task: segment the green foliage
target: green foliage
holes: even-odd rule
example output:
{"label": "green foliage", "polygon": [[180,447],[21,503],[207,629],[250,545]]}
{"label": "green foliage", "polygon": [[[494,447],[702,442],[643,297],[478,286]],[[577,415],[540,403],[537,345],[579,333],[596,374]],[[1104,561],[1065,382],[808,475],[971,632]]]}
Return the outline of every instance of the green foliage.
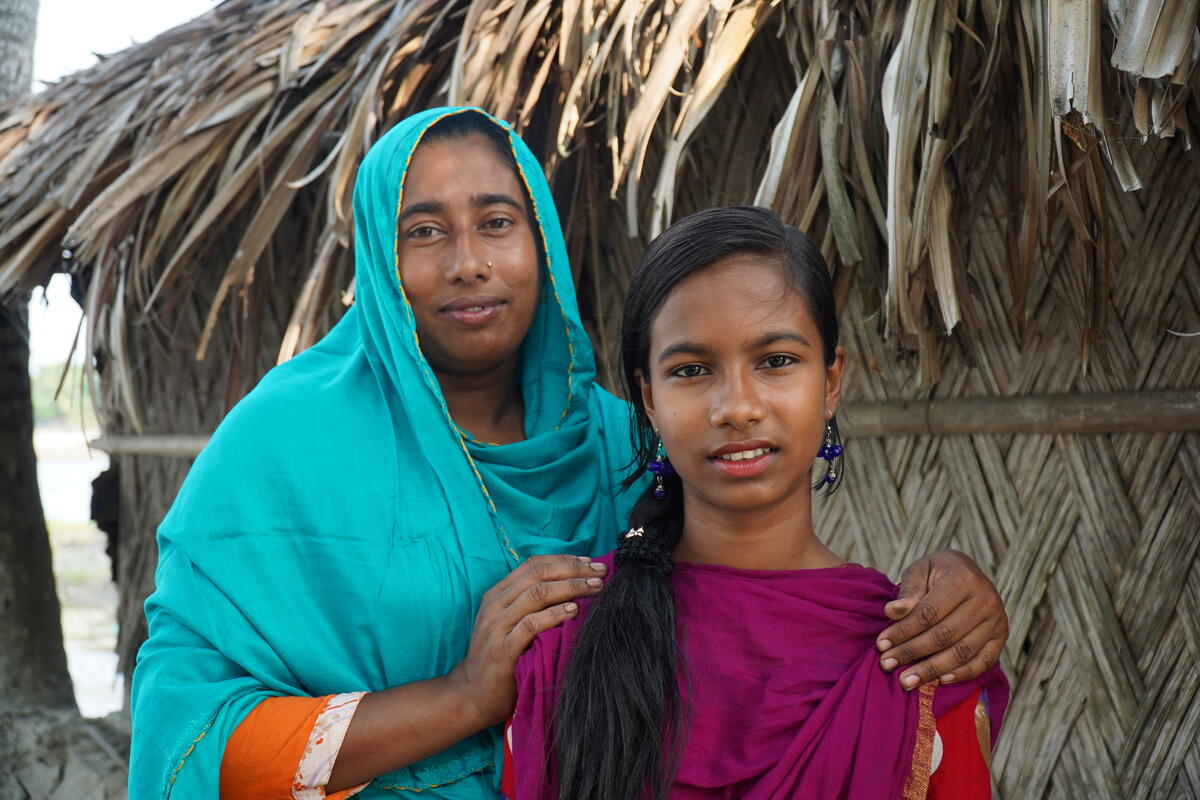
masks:
{"label": "green foliage", "polygon": [[[67,369],[67,376],[63,378],[64,364],[44,366],[31,376],[31,390],[35,424],[62,422],[77,422],[81,417],[88,427],[95,425],[95,418],[90,397],[84,389],[82,365],[72,363]],[[56,399],[55,394],[61,381],[62,387]]]}

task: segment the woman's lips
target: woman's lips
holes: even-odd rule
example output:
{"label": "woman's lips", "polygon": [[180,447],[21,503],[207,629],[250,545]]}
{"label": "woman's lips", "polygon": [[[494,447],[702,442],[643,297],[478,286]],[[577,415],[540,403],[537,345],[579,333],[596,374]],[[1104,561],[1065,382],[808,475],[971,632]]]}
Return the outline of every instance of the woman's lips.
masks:
{"label": "woman's lips", "polygon": [[717,456],[709,458],[710,462],[729,477],[738,478],[746,478],[755,476],[763,472],[769,465],[777,451],[769,450],[764,453],[755,457],[734,461]]}
{"label": "woman's lips", "polygon": [[475,301],[457,301],[443,309],[442,313],[461,324],[472,327],[484,325],[494,319],[503,309],[506,304],[504,301],[496,299],[488,299]]}

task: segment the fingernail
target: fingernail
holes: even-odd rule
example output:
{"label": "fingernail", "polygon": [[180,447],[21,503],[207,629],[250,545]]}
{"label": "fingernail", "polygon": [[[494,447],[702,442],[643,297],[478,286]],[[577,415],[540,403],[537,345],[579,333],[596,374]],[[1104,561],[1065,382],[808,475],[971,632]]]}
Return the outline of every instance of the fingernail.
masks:
{"label": "fingernail", "polygon": [[881,639],[877,641],[877,647],[881,652],[890,649],[892,645],[891,641],[887,639]]}
{"label": "fingernail", "polygon": [[599,578],[590,578],[586,580],[588,585],[593,587],[598,588],[603,586],[603,580]]}
{"label": "fingernail", "polygon": [[568,613],[574,613],[578,610],[578,606],[576,603],[570,602],[563,606],[564,610]]}
{"label": "fingernail", "polygon": [[915,687],[919,681],[919,676],[912,674],[902,677],[901,682],[906,689],[911,689]]}
{"label": "fingernail", "polygon": [[939,677],[940,682],[945,683],[953,682],[955,679],[954,673],[948,673],[943,675]]}
{"label": "fingernail", "polygon": [[589,562],[593,559],[587,556],[577,556],[577,558],[581,561],[586,562],[584,563]]}
{"label": "fingernail", "polygon": [[894,669],[898,666],[898,661],[894,658],[885,658],[881,663],[881,667],[886,671],[890,671]]}
{"label": "fingernail", "polygon": [[593,570],[600,572],[606,572],[607,566],[600,562],[592,562],[590,565]]}

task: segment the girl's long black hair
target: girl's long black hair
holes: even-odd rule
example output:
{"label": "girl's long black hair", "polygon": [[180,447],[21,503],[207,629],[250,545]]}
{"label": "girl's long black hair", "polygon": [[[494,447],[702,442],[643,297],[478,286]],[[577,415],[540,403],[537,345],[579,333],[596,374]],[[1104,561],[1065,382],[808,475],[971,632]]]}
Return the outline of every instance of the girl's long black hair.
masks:
{"label": "girl's long black hair", "polygon": [[[664,478],[665,497],[656,500],[652,486],[637,499],[629,517],[630,530],[642,529],[641,536],[621,533],[615,557],[616,571],[592,605],[582,625],[559,696],[548,766],[557,779],[559,800],[665,800],[687,732],[678,681],[679,662],[674,599],[667,580],[673,549],[682,537],[683,495],[680,479],[672,474]],[[785,224],[771,211],[754,207],[729,207],[698,212],[672,225],[648,246],[633,277],[623,315],[620,344],[625,389],[633,407],[634,469],[625,486],[634,484],[655,459],[660,444],[643,404],[637,374],[649,375],[649,341],[652,322],[670,292],[686,277],[731,255],[754,254],[777,259],[792,288],[804,298],[821,334],[825,364],[832,365],[839,336],[832,280],[819,250],[804,234]]]}

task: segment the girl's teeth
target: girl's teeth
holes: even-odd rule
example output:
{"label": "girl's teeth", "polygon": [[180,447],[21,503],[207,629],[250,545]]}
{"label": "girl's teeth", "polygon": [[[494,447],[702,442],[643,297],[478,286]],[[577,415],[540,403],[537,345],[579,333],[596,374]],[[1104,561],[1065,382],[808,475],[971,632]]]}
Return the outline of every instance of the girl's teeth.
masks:
{"label": "girl's teeth", "polygon": [[737,461],[751,459],[758,457],[767,453],[767,449],[760,448],[758,449],[720,455],[723,460]]}

